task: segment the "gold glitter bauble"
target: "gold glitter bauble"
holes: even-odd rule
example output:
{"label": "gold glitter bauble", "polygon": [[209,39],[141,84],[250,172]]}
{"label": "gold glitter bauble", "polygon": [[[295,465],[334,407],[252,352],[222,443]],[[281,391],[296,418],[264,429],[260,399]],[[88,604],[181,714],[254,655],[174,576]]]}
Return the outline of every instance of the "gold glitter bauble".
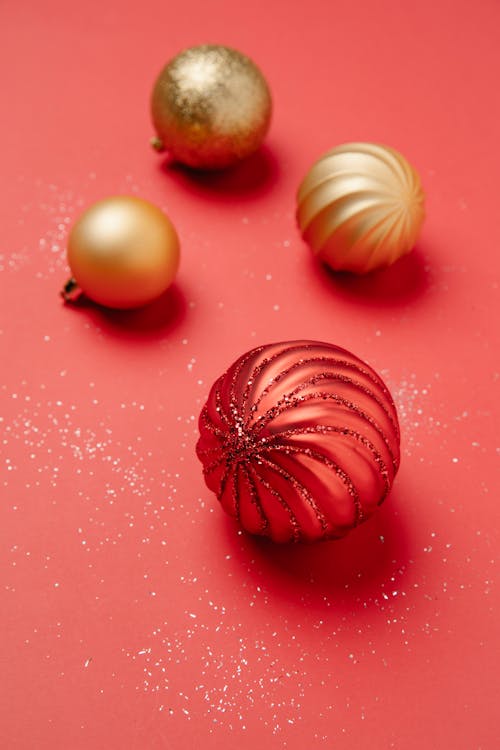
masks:
{"label": "gold glitter bauble", "polygon": [[67,283],[62,294],[65,299],[71,299],[74,289],[80,289],[92,300],[107,307],[123,309],[140,307],[156,299],[170,286],[176,274],[179,262],[179,244],[176,232],[168,217],[158,208],[147,201],[131,196],[113,196],[95,203],[83,213],[71,230],[68,241],[68,262],[74,278]]}
{"label": "gold glitter bauble", "polygon": [[301,184],[297,196],[297,220],[304,238],[318,257],[334,269],[362,273],[390,265],[413,248],[424,218],[424,195],[418,174],[402,155],[392,148],[370,143],[348,143],[337,147],[325,154],[313,165]]}
{"label": "gold glitter bauble", "polygon": [[260,145],[269,127],[272,107],[269,88],[261,72],[249,58],[234,49],[218,45],[204,45],[186,49],[168,63],[159,75],[152,92],[151,105],[152,117],[157,137],[152,139],[153,146],[159,150],[167,150],[175,160],[195,168],[216,169],[230,166],[254,152]]}

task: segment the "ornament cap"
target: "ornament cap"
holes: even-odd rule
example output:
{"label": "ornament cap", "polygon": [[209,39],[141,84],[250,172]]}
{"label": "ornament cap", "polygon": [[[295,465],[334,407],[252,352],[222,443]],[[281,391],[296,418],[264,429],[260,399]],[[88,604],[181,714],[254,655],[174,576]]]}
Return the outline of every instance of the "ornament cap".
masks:
{"label": "ornament cap", "polygon": [[71,277],[65,284],[60,292],[60,296],[63,298],[64,302],[72,302],[76,300],[81,294],[81,290],[75,278]]}
{"label": "ornament cap", "polygon": [[156,151],[160,153],[166,150],[163,142],[158,136],[154,136],[150,138],[150,144],[152,148]]}

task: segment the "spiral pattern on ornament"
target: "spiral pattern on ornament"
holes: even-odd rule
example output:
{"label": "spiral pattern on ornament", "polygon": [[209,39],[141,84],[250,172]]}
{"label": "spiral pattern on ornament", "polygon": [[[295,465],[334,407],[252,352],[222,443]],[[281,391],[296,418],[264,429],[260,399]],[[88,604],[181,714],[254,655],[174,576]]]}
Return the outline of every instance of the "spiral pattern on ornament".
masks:
{"label": "spiral pattern on ornament", "polygon": [[424,195],[417,172],[400,153],[389,147],[368,143],[349,143],[337,147],[325,154],[311,168],[299,188],[297,196],[297,221],[304,238],[319,258],[334,269],[363,273],[391,264],[414,247],[424,216]]}
{"label": "spiral pattern on ornament", "polygon": [[242,356],[214,384],[200,415],[197,453],[203,465],[206,485],[215,492],[223,507],[250,533],[265,535],[278,542],[309,541],[339,537],[369,517],[386,497],[399,466],[399,428],[396,410],[388,389],[372,368],[346,350],[330,344],[311,341],[294,341],[258,347]]}

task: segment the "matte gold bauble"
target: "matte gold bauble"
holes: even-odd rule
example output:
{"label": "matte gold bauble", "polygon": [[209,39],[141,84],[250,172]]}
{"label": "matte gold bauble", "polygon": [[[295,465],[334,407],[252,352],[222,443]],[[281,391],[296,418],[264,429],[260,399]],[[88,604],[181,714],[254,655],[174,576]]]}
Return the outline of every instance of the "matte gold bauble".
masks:
{"label": "matte gold bauble", "polygon": [[377,268],[388,266],[410,251],[414,245],[424,218],[424,195],[418,174],[400,153],[389,147],[368,143],[346,143],[328,152],[313,165],[300,186],[297,197],[297,220],[304,238],[318,257],[335,270],[345,270],[357,273],[365,273]]}
{"label": "matte gold bauble", "polygon": [[154,86],[151,101],[152,118],[157,135],[151,142],[158,151],[166,149],[175,160],[195,168],[216,169],[232,165],[251,154],[259,147],[269,127],[272,107],[270,91],[265,79],[255,64],[239,51],[220,45],[204,45],[186,49],[169,62],[161,72]]}
{"label": "matte gold bauble", "polygon": [[69,299],[75,289],[79,289],[95,302],[111,308],[123,309],[140,307],[159,297],[171,284],[176,274],[179,262],[179,244],[176,232],[168,217],[158,208],[145,200],[130,196],[114,196],[97,202],[84,212],[71,230],[68,241],[68,261],[73,277],[66,285],[62,293],[64,299]]}

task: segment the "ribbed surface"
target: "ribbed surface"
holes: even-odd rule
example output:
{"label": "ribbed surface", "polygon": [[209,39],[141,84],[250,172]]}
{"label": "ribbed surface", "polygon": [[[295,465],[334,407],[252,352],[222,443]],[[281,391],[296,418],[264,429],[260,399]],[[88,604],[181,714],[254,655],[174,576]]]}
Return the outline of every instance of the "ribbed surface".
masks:
{"label": "ribbed surface", "polygon": [[367,143],[348,143],[335,148],[323,156],[313,165],[300,186],[297,197],[297,220],[304,239],[321,259],[334,269],[365,273],[376,268],[390,265],[413,248],[424,218],[424,195],[418,174],[400,153],[389,147]]}
{"label": "ribbed surface", "polygon": [[237,518],[247,531],[268,536],[278,542],[327,539],[341,536],[367,518],[386,497],[399,465],[399,429],[397,415],[390,393],[378,375],[366,364],[345,350],[329,344],[309,341],[293,341],[259,347],[242,356],[215,382],[200,416],[197,454],[203,464],[207,486],[215,492],[225,510]]}

